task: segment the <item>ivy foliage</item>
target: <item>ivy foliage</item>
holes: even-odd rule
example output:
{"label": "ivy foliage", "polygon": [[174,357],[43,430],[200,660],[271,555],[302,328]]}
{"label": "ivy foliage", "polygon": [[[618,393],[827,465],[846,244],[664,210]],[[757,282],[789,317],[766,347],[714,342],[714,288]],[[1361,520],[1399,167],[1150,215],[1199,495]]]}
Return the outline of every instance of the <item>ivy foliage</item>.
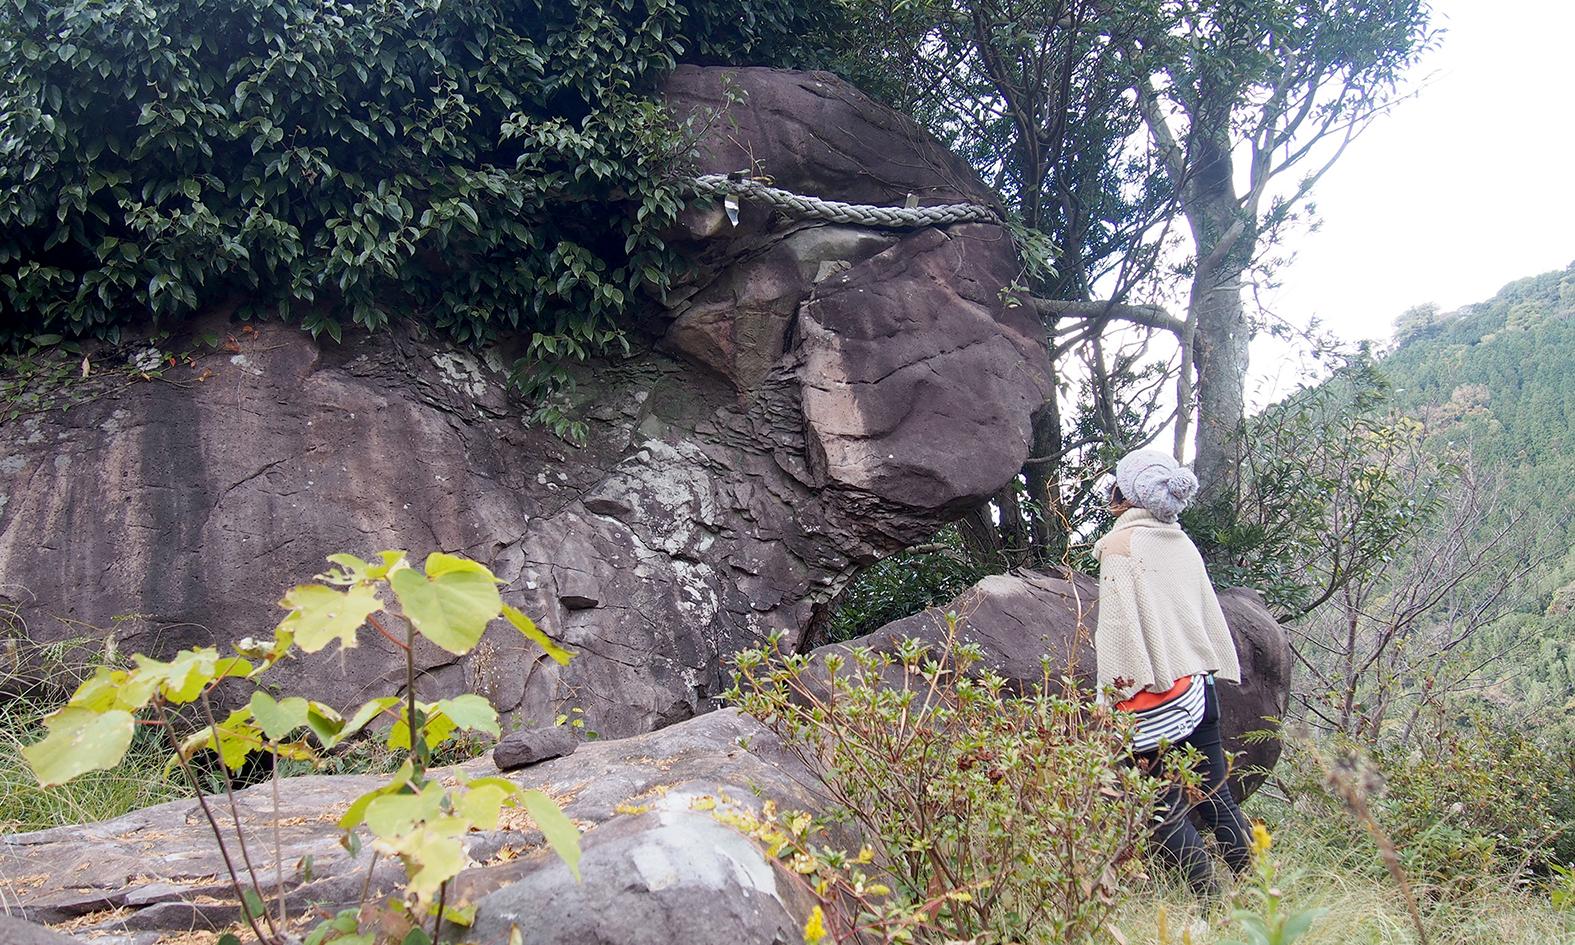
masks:
{"label": "ivy foliage", "polygon": [[416,316],[465,343],[523,331],[540,360],[585,354],[617,345],[641,293],[660,294],[674,261],[659,235],[681,207],[684,136],[652,93],[685,55],[715,62],[788,56],[802,16],[787,2],[754,3],[747,15],[718,0],[372,0],[0,0],[0,347],[43,336],[116,338],[127,325],[150,317],[167,324],[213,304],[236,303],[242,318],[274,314],[336,339],[349,323],[377,330],[394,314]]}

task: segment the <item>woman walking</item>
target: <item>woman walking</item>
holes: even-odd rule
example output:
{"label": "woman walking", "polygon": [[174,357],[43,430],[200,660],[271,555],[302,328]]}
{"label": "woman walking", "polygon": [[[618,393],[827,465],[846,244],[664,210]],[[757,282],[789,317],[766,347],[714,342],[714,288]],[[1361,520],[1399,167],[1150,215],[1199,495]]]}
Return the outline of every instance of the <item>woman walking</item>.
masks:
{"label": "woman walking", "polygon": [[1099,610],[1095,638],[1098,682],[1116,689],[1117,708],[1137,714],[1133,753],[1154,771],[1163,750],[1189,744],[1203,755],[1198,770],[1203,796],[1193,804],[1180,786],[1172,786],[1163,798],[1157,836],[1164,859],[1180,869],[1197,895],[1216,898],[1221,889],[1211,860],[1190,815],[1196,814],[1218,843],[1229,866],[1238,873],[1249,865],[1249,827],[1226,783],[1227,768],[1222,750],[1215,678],[1240,683],[1237,654],[1218,601],[1196,548],[1176,519],[1197,492],[1197,478],[1164,452],[1140,449],[1118,461],[1109,506],[1117,518],[1110,531],[1093,546],[1101,565]]}

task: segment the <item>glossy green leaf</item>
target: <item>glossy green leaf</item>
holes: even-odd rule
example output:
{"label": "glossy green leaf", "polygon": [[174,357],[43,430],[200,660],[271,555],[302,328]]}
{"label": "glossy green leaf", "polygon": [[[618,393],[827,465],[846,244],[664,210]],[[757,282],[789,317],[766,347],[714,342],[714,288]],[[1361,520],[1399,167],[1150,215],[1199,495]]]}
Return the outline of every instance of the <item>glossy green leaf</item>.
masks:
{"label": "glossy green leaf", "polygon": [[347,735],[344,731],[346,723],[339,713],[330,706],[316,701],[308,701],[305,717],[305,723],[321,745],[327,748],[333,747]]}
{"label": "glossy green leaf", "polygon": [[[447,740],[458,727],[449,717],[441,713],[434,713],[427,711],[429,706],[421,705],[422,738],[429,749],[439,746]],[[408,710],[402,710],[399,719],[390,730],[386,743],[391,749],[407,750],[412,747],[409,735]]]}
{"label": "glossy green leaf", "polygon": [[538,628],[534,621],[521,611],[509,605],[503,605],[502,612],[506,619],[526,637],[539,645],[550,657],[561,665],[566,665],[575,654],[564,648]]}
{"label": "glossy green leaf", "polygon": [[124,710],[111,710],[101,713],[69,706],[52,714],[44,721],[50,734],[43,740],[23,748],[21,752],[42,786],[60,785],[85,772],[111,768],[118,764],[131,743],[135,726],[134,717]]}
{"label": "glossy green leaf", "polygon": [[243,909],[246,916],[253,919],[259,918],[265,913],[265,906],[259,893],[253,888],[242,888],[242,897]]}
{"label": "glossy green leaf", "polygon": [[496,580],[488,570],[474,562],[441,553],[432,553],[426,561],[427,576],[423,576],[412,569],[400,569],[392,574],[390,582],[405,614],[420,634],[435,644],[454,654],[465,654],[478,642],[490,621],[498,616],[502,605]]}
{"label": "glossy green leaf", "polygon": [[330,741],[325,741],[325,745],[332,747],[357,733],[385,710],[402,703],[399,698],[390,696],[370,700],[362,705],[343,725]]}
{"label": "glossy green leaf", "polygon": [[279,630],[293,634],[294,642],[306,653],[316,652],[337,639],[342,648],[355,647],[357,632],[368,617],[382,609],[383,605],[374,588],[367,586],[355,586],[343,591],[319,585],[302,585],[292,589],[279,603],[292,612],[279,625]]}
{"label": "glossy green leaf", "polygon": [[550,797],[538,790],[525,790],[520,793],[520,802],[535,822],[554,852],[562,859],[576,879],[580,879],[579,863],[581,855],[579,830]]}

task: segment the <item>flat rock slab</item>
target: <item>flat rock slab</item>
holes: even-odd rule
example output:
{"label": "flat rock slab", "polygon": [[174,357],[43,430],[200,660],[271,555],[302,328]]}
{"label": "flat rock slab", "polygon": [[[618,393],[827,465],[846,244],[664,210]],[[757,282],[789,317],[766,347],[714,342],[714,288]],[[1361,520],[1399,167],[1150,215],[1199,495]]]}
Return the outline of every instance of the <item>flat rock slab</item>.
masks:
{"label": "flat rock slab", "polygon": [[[572,756],[546,761],[513,778],[519,783],[551,793],[582,828],[582,883],[577,883],[523,814],[505,813],[505,829],[468,836],[468,853],[475,866],[457,878],[450,902],[477,901],[481,918],[466,940],[481,945],[507,945],[512,925],[519,924],[525,942],[682,942],[727,945],[790,939],[809,909],[795,880],[781,873],[753,843],[715,819],[715,812],[774,800],[784,809],[821,809],[814,778],[762,725],[726,709],[635,738],[583,744]],[[101,934],[144,945],[164,934],[228,926],[239,918],[214,842],[195,802],[177,800],[109,821],[0,838],[0,875],[7,878],[11,910],[32,923],[66,924],[86,941]],[[355,903],[368,882],[374,893],[391,887],[399,872],[384,861],[368,880],[369,851],[353,857],[338,844],[337,819],[356,796],[380,783],[374,776],[307,776],[284,781],[279,814],[287,903],[297,916],[309,908],[332,911]],[[264,889],[274,894],[271,790],[265,783],[236,794],[248,845]],[[488,761],[480,759],[459,767],[473,775],[496,773]],[[300,868],[306,856],[314,861],[309,881]]]}
{"label": "flat rock slab", "polygon": [[82,941],[64,933],[34,924],[10,915],[0,913],[0,943],[7,945],[82,945]]}

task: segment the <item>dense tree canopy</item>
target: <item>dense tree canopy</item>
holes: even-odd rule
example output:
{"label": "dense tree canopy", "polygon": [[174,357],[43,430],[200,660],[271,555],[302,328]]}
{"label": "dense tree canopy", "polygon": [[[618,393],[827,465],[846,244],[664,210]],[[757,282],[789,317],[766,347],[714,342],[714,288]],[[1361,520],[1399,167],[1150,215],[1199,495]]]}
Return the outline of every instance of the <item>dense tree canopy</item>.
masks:
{"label": "dense tree canopy", "polygon": [[113,335],[130,320],[179,318],[207,305],[234,299],[337,337],[345,323],[377,328],[395,313],[419,316],[465,342],[519,329],[549,350],[592,351],[618,339],[622,316],[644,285],[663,286],[669,261],[659,234],[681,204],[681,189],[672,172],[684,142],[652,94],[679,60],[770,62],[787,55],[814,17],[781,0],[739,6],[707,0],[486,0],[461,4],[406,0],[324,4],[299,0],[3,0],[0,20],[0,343],[39,336]]}

